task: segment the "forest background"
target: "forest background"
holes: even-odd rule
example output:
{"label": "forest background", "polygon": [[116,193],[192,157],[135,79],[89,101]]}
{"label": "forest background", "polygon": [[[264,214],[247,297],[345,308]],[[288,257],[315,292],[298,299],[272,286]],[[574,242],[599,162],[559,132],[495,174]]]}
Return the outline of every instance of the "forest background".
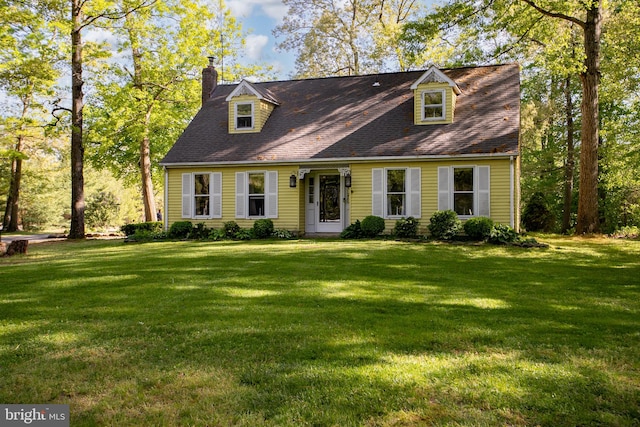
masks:
{"label": "forest background", "polygon": [[[257,81],[275,79],[275,70],[266,63],[247,64],[242,55],[249,36],[222,0],[199,1],[155,0],[36,0],[28,1],[0,0],[0,206],[4,207],[3,229],[61,229],[79,237],[86,229],[100,231],[132,222],[155,220],[162,203],[162,171],[158,163],[200,107],[200,73],[211,54],[225,84],[250,76]],[[457,0],[428,4],[415,0],[282,0],[289,12],[274,31],[280,51],[295,54],[295,71],[287,78],[301,78],[367,74],[423,69],[432,64],[442,68],[512,62],[522,66],[521,142],[522,162],[522,207],[525,229],[573,233],[578,222],[581,175],[593,175],[597,181],[590,205],[598,225],[593,231],[611,232],[640,225],[640,2],[636,0]],[[589,24],[595,22],[597,61],[595,71],[596,92],[595,167],[581,169],[581,157],[589,140],[585,138],[585,99],[593,103],[593,95],[585,91],[589,70]],[[110,35],[100,41],[85,36],[92,31]]]}

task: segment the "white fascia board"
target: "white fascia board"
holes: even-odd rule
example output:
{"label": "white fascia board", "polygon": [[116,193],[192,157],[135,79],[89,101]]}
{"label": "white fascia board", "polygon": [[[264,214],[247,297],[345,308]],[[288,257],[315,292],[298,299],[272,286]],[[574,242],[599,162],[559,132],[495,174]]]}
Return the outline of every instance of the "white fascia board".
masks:
{"label": "white fascia board", "polygon": [[265,165],[292,165],[321,164],[385,162],[437,161],[448,160],[456,161],[457,160],[485,160],[508,159],[519,156],[518,154],[510,153],[488,153],[483,155],[475,154],[451,155],[411,156],[362,157],[315,159],[268,160],[258,161],[229,161],[198,163],[162,163],[159,165],[169,168],[215,167],[222,167],[226,166],[230,167],[242,165],[248,166]]}
{"label": "white fascia board", "polygon": [[430,75],[435,74],[437,81],[444,83],[446,83],[453,88],[454,92],[458,95],[461,94],[461,90],[455,82],[444,74],[444,73],[434,66],[431,66],[417,81],[412,84],[410,88],[413,90],[417,89],[419,85],[427,79]]}

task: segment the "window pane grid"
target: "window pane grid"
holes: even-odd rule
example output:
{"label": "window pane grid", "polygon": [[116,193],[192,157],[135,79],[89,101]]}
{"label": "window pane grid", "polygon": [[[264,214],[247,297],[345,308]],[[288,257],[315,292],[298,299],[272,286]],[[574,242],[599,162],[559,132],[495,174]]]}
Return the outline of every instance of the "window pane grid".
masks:
{"label": "window pane grid", "polygon": [[398,170],[387,170],[387,216],[400,216],[405,215],[406,211],[405,202],[406,204],[406,189],[405,178],[406,172],[403,168]]}
{"label": "window pane grid", "polygon": [[422,93],[423,115],[423,119],[444,118],[444,93],[441,91],[427,91]]}
{"label": "window pane grid", "polygon": [[249,204],[249,216],[265,216],[265,177],[264,173],[251,173],[248,180],[249,192],[248,200]]}
{"label": "window pane grid", "polygon": [[454,210],[458,215],[465,216],[474,216],[474,210],[475,193],[474,188],[474,168],[470,167],[471,168],[455,168],[453,173],[454,177],[454,185],[453,198]]}
{"label": "window pane grid", "polygon": [[242,104],[236,104],[236,125],[237,129],[248,128],[253,128],[253,103],[244,103]]}

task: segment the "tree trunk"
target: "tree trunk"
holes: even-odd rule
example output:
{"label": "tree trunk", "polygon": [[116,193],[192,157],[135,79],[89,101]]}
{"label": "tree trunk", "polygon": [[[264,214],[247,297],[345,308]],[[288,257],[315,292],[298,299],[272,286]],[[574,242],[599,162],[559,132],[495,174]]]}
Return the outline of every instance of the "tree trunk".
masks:
{"label": "tree trunk", "polygon": [[72,106],[71,155],[71,181],[72,187],[71,210],[71,220],[69,238],[74,239],[81,239],[85,237],[85,229],[84,212],[85,208],[83,166],[84,149],[83,144],[83,85],[82,74],[83,70],[82,59],[82,43],[81,34],[83,14],[82,9],[83,2],[79,0],[71,0],[72,20],[72,30],[71,34],[72,44]]}
{"label": "tree trunk", "polygon": [[564,204],[562,226],[562,233],[567,233],[571,226],[571,219],[574,173],[575,168],[574,147],[573,101],[571,91],[571,77],[567,76],[565,83],[565,97],[566,103],[565,107],[567,132],[567,154],[564,172]]}
{"label": "tree trunk", "polygon": [[[154,221],[157,219],[151,171],[151,162],[149,132],[152,111],[155,100],[154,98],[148,105],[144,117],[142,137],[140,143],[139,158],[139,162],[144,213],[145,221]],[[141,92],[139,93],[144,93],[143,77],[142,72],[142,53],[140,50],[140,41],[137,33],[136,33],[132,15],[128,15],[126,19],[131,46],[134,72],[133,79],[133,86]]]}
{"label": "tree trunk", "polygon": [[152,108],[149,108],[145,117],[144,130],[144,135],[141,142],[140,149],[140,168],[142,183],[142,192],[144,205],[145,221],[156,221],[156,209],[151,171],[151,166],[149,132],[149,125]]}
{"label": "tree trunk", "polygon": [[583,97],[581,106],[582,116],[582,137],[581,141],[579,199],[576,234],[596,233],[600,230],[598,206],[598,163],[599,115],[598,96],[600,69],[600,41],[602,16],[601,11],[602,0],[591,2],[590,7],[587,11],[587,18],[584,26],[585,60],[586,69],[581,75]]}
{"label": "tree trunk", "polygon": [[[14,232],[19,230],[19,199],[21,178],[22,160],[20,157],[16,157],[12,159],[11,170],[11,175],[9,192],[7,198],[5,213],[3,220],[3,230],[5,231]],[[20,135],[16,144],[15,149],[18,154],[21,153],[23,136]]]}

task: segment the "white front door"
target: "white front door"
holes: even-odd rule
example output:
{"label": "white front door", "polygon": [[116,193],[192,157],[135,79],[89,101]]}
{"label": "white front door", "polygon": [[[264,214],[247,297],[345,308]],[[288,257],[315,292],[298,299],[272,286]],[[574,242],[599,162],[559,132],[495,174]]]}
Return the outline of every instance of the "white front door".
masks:
{"label": "white front door", "polygon": [[339,173],[331,173],[319,172],[308,175],[307,183],[306,206],[306,228],[308,232],[329,233],[340,233],[343,229],[343,191],[342,178]]}

